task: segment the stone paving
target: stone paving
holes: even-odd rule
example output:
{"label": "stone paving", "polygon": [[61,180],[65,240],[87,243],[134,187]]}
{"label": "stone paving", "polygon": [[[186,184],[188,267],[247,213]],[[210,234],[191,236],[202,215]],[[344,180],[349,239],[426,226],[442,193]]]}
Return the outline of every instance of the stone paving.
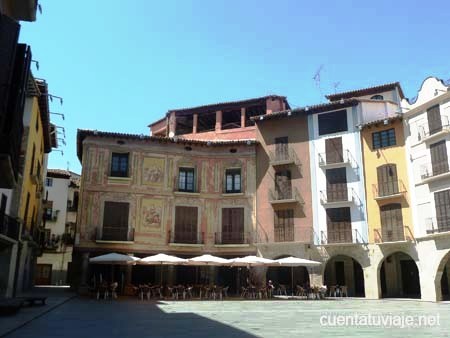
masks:
{"label": "stone paving", "polygon": [[[86,298],[73,298],[20,328],[7,336],[12,338],[95,337],[224,337],[296,337],[300,336],[315,337],[409,337],[450,337],[450,303],[431,303],[403,300],[367,300],[357,299],[310,301],[277,300],[263,301],[142,301],[130,299],[99,301]],[[354,314],[364,314],[439,315],[439,324],[429,327],[407,328],[352,327],[325,327],[320,325],[320,316],[330,314]]]}

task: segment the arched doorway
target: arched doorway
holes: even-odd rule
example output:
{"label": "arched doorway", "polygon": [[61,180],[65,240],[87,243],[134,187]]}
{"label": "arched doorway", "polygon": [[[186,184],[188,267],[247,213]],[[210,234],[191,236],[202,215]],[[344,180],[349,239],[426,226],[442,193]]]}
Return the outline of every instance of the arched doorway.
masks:
{"label": "arched doorway", "polygon": [[[269,281],[270,279],[275,286],[282,285],[286,286],[288,294],[296,293],[295,292],[296,285],[303,286],[309,286],[309,273],[306,267],[299,266],[301,267],[270,267],[267,269],[266,280]],[[285,255],[274,258],[277,259],[289,257]],[[293,283],[294,290],[291,290],[291,286]]]}
{"label": "arched doorway", "polygon": [[336,285],[343,286],[347,286],[348,296],[355,297],[365,297],[364,275],[362,267],[357,260],[345,255],[338,255],[329,259],[326,264],[324,272],[324,284],[329,288]]}
{"label": "arched doorway", "polygon": [[448,252],[443,258],[440,263],[438,269],[436,276],[437,280],[435,282],[436,286],[440,288],[441,296],[440,298],[437,291],[438,296],[437,300],[450,301],[450,252]]}
{"label": "arched doorway", "polygon": [[380,273],[380,278],[382,298],[421,298],[419,274],[418,268],[416,262],[409,255],[402,252],[395,252],[384,259],[381,265],[379,275]]}

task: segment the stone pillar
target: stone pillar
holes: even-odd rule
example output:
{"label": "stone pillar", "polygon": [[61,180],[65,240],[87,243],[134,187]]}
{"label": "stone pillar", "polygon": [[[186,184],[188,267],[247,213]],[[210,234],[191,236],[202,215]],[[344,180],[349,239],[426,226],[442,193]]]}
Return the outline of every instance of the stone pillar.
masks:
{"label": "stone pillar", "polygon": [[171,132],[172,133],[174,134],[172,135],[176,135],[176,118],[175,113],[171,113],[169,117],[169,136]]}
{"label": "stone pillar", "polygon": [[132,265],[128,265],[126,266],[125,277],[125,282],[124,284],[126,285],[131,284],[132,278],[132,270],[133,266]]}
{"label": "stone pillar", "polygon": [[88,284],[87,277],[88,279],[89,260],[89,253],[84,253],[82,254],[81,271],[81,276],[80,285],[83,286],[87,285]]}
{"label": "stone pillar", "polygon": [[245,117],[246,109],[244,106],[242,109],[241,107],[241,126],[242,128],[245,127],[246,115]]}
{"label": "stone pillar", "polygon": [[222,122],[222,111],[217,111],[216,114],[216,120],[215,129],[216,131],[220,131],[221,130]]}
{"label": "stone pillar", "polygon": [[381,286],[379,280],[377,268],[377,264],[371,264],[371,265],[363,269],[364,279],[365,294],[365,298],[370,299],[380,299],[381,297]]}
{"label": "stone pillar", "polygon": [[193,115],[193,128],[192,133],[195,134],[197,133],[198,121],[198,115],[199,114],[195,113]]}

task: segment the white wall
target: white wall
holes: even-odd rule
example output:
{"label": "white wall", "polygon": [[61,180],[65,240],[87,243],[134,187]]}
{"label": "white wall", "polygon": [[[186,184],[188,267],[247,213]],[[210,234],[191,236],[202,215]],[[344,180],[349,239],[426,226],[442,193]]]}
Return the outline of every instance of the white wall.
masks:
{"label": "white wall", "polygon": [[64,234],[65,230],[67,207],[68,195],[70,179],[66,178],[52,178],[54,184],[50,187],[45,185],[46,192],[48,192],[48,201],[53,201],[53,214],[56,215],[57,210],[59,210],[56,221],[47,220],[45,228],[47,229],[51,229],[51,233],[56,235],[60,235]]}
{"label": "white wall", "polygon": [[[329,138],[342,137],[343,151],[348,150],[353,158],[351,166],[346,165],[347,187],[353,189],[357,197],[356,202],[349,205],[341,205],[346,207],[349,206],[351,211],[353,241],[356,242],[355,233],[356,229],[366,242],[368,237],[364,182],[362,163],[362,159],[361,142],[359,129],[355,126],[359,124],[357,111],[356,107],[346,108],[347,114],[347,121],[348,131],[324,135],[319,136],[318,121],[318,114],[310,115],[308,118],[310,140],[311,170],[311,181],[314,221],[314,230],[318,237],[316,243],[320,240],[320,236],[321,232],[327,233],[327,225],[326,208],[320,203],[320,191],[326,191],[326,178],[325,169],[319,168],[319,153],[325,153],[325,140]],[[335,206],[340,208],[340,205]]]}

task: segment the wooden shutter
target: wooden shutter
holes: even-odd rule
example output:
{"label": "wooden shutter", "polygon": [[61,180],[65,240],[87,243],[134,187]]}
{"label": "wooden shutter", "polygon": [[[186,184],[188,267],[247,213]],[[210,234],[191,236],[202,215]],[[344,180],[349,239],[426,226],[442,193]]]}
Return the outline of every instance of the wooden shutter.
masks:
{"label": "wooden shutter", "polygon": [[350,208],[346,207],[342,208],[335,208],[327,209],[327,231],[328,243],[339,243],[352,242],[352,236],[351,219]]}
{"label": "wooden shutter", "polygon": [[430,145],[430,150],[432,165],[433,176],[448,172],[449,170],[448,159],[446,145],[446,140],[441,141]]}
{"label": "wooden shutter", "polygon": [[275,145],[276,147],[275,152],[275,156],[277,160],[285,160],[289,158],[288,141],[288,137],[277,137],[279,138],[275,138]]}
{"label": "wooden shutter", "polygon": [[175,212],[175,242],[184,243],[197,243],[197,236],[198,238],[197,230],[198,212],[197,207],[193,207],[177,206]]}
{"label": "wooden shutter", "polygon": [[291,176],[291,172],[288,170],[284,170],[282,171],[276,172],[275,181],[275,183],[277,199],[291,199],[292,197]]}
{"label": "wooden shutter", "polygon": [[337,137],[335,138],[330,138],[325,140],[326,154],[326,162],[329,163],[342,163],[343,161],[343,152],[342,139],[341,137]]}
{"label": "wooden shutter", "polygon": [[333,169],[326,169],[327,191],[327,202],[345,201],[349,200],[348,199],[348,193],[346,177],[346,168],[337,168]]}
{"label": "wooden shutter", "polygon": [[382,237],[383,241],[395,241],[404,240],[403,221],[401,204],[397,203],[389,204],[380,207],[380,213]]}
{"label": "wooden shutter", "polygon": [[398,184],[398,179],[397,175],[396,164],[387,164],[377,168],[378,188],[378,192],[379,196],[387,196],[399,193]]}
{"label": "wooden shutter", "polygon": [[444,191],[436,192],[434,195],[437,224],[439,231],[450,231],[450,190],[446,190]]}
{"label": "wooden shutter", "polygon": [[274,214],[274,236],[275,242],[281,242],[294,241],[294,209],[284,209],[282,210],[276,210]]}
{"label": "wooden shutter", "polygon": [[427,110],[427,117],[428,121],[429,133],[431,135],[435,133],[440,132],[442,129],[442,123],[441,118],[440,109],[439,105],[437,105],[432,107]]}
{"label": "wooden shutter", "polygon": [[244,241],[244,208],[223,208],[222,211],[222,244],[243,243]]}
{"label": "wooden shutter", "polygon": [[129,207],[129,203],[119,202],[105,202],[104,206],[103,223],[102,240],[128,240],[128,225]]}

